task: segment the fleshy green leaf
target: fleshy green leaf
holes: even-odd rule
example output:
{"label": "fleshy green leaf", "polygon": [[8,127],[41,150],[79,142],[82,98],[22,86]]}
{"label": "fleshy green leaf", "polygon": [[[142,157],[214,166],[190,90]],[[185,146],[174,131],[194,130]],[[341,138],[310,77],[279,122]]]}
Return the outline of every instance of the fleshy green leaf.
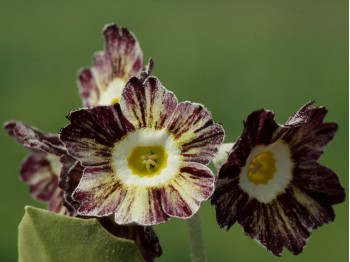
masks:
{"label": "fleshy green leaf", "polygon": [[133,241],[115,237],[105,230],[96,219],[82,219],[64,216],[49,211],[27,206],[25,209],[25,214],[19,226],[19,236],[18,240],[19,254],[19,262],[50,262],[73,261],[82,261],[86,262],[93,261],[101,261],[105,262],[112,261],[143,261],[142,257],[137,247]]}

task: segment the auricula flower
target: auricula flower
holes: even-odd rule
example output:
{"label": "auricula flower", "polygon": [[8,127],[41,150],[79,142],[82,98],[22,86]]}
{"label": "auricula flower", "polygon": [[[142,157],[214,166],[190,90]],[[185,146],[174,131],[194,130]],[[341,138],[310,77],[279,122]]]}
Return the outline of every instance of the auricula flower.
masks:
{"label": "auricula flower", "polygon": [[[21,167],[20,174],[23,181],[29,185],[31,194],[34,198],[47,203],[50,211],[70,216],[79,216],[76,212],[77,202],[72,199],[71,193],[79,183],[84,167],[75,159],[68,155],[65,147],[59,139],[58,134],[45,133],[18,121],[10,121],[5,123],[5,127],[10,135],[25,147],[31,150],[31,154],[26,158]],[[78,83],[84,106],[92,106],[100,104],[107,105],[118,102],[122,91],[129,77],[139,72],[143,65],[142,54],[138,43],[132,32],[125,28],[118,27],[113,24],[105,26],[104,33],[106,42],[104,51],[95,54],[92,68],[81,70],[78,77]],[[134,225],[126,226],[119,226],[111,222],[110,216],[98,220],[109,232],[118,237],[130,239],[135,242],[146,261],[152,261],[163,253],[158,238],[152,228]],[[145,67],[148,72],[152,69],[152,61]]]}
{"label": "auricula flower", "polygon": [[213,122],[210,112],[203,105],[187,102],[178,103],[174,94],[163,87],[157,78],[144,74],[140,78],[132,77],[128,82],[122,93],[119,103],[109,106],[99,106],[81,109],[73,112],[67,117],[72,123],[62,129],[60,138],[65,145],[69,154],[78,159],[85,168],[81,179],[72,196],[74,200],[79,203],[78,214],[84,216],[94,216],[101,217],[114,214],[116,223],[121,224],[136,223],[142,225],[153,225],[167,221],[170,217],[189,218],[199,209],[201,202],[209,198],[214,190],[214,177],[210,169],[206,166],[217,153],[218,149],[224,138],[224,131],[221,125]]}
{"label": "auricula flower", "polygon": [[61,174],[61,157],[67,154],[64,145],[61,143],[57,134],[44,133],[19,121],[8,121],[4,126],[10,136],[16,140],[25,147],[31,151],[31,153],[23,162],[20,169],[20,176],[22,180],[30,186],[30,194],[36,199],[48,204],[48,209],[54,212],[67,215],[71,213],[63,206],[63,191],[58,187],[60,172]]}
{"label": "auricula flower", "polygon": [[116,103],[119,101],[122,91],[128,79],[132,76],[138,74],[143,66],[143,56],[138,42],[133,33],[126,28],[118,27],[114,24],[105,25],[103,32],[105,39],[105,50],[95,54],[93,58],[93,67],[89,68],[85,68],[80,71],[78,78],[78,83],[84,106],[103,105],[108,105]]}
{"label": "auricula flower", "polygon": [[280,255],[284,246],[295,254],[301,253],[313,229],[334,220],[335,216],[332,205],[342,202],[345,197],[344,189],[340,184],[337,176],[333,171],[317,162],[325,147],[333,137],[338,127],[335,123],[322,123],[327,111],[324,107],[311,107],[312,101],[301,108],[298,112],[291,116],[285,125],[280,125],[275,122],[273,112],[266,110],[256,111],[249,115],[245,123],[243,132],[228,154],[228,158],[220,168],[215,191],[212,198],[212,203],[216,209],[216,215],[219,226],[229,228],[237,222],[242,226],[246,234],[257,241],[275,255]]}

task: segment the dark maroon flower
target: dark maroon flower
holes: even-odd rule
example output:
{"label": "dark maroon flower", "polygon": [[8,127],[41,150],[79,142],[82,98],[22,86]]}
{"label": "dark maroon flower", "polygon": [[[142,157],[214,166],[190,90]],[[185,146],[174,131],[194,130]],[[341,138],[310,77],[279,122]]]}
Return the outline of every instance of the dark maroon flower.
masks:
{"label": "dark maroon flower", "polygon": [[280,125],[274,121],[274,112],[266,110],[256,111],[249,115],[245,123],[243,132],[237,141],[229,152],[226,162],[220,168],[215,191],[212,198],[212,204],[216,209],[216,215],[219,226],[229,229],[236,221],[242,226],[246,234],[258,242],[274,254],[280,256],[284,246],[294,254],[301,253],[313,229],[334,220],[335,216],[332,206],[345,200],[345,192],[338,179],[337,175],[331,170],[317,162],[325,147],[333,137],[338,127],[335,123],[322,123],[327,111],[324,107],[312,107],[312,102],[309,102],[296,113],[291,116],[285,125]]}

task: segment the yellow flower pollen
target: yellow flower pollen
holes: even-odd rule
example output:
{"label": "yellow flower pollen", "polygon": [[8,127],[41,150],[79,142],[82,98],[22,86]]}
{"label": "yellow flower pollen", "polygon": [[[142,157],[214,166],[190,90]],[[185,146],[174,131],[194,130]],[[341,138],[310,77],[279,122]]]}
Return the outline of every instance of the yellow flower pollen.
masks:
{"label": "yellow flower pollen", "polygon": [[273,178],[276,171],[275,160],[272,153],[270,151],[266,151],[266,152],[261,153],[254,157],[249,166],[248,174],[248,178],[250,182],[252,182],[257,185],[263,184],[267,184],[269,180]]}
{"label": "yellow flower pollen", "polygon": [[159,175],[161,171],[167,164],[168,155],[163,146],[158,145],[156,146],[138,146],[133,148],[131,152],[127,157],[128,165],[134,175],[141,177],[152,177],[156,175]]}
{"label": "yellow flower pollen", "polygon": [[115,98],[111,100],[111,105],[116,104],[119,102],[120,98],[118,97]]}

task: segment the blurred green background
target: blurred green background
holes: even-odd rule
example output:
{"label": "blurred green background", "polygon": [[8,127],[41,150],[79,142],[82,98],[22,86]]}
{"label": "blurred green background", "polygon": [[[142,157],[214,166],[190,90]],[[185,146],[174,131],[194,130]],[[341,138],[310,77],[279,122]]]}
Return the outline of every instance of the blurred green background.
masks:
{"label": "blurred green background", "polygon": [[[155,60],[154,73],[167,88],[175,92],[180,100],[191,100],[205,104],[212,111],[215,121],[223,124],[227,132],[227,141],[235,141],[242,129],[242,122],[251,111],[262,108],[274,109],[278,121],[283,123],[289,115],[310,100],[316,100],[317,105],[325,105],[330,110],[326,120],[338,123],[340,128],[334,140],[328,147],[320,162],[336,171],[348,191],[348,0],[285,0],[177,1],[151,0],[107,1],[39,1],[1,0],[0,5],[0,122],[12,119],[22,120],[45,131],[57,132],[68,123],[64,116],[81,105],[76,85],[76,71],[83,66],[90,66],[92,53],[103,48],[101,31],[105,23],[113,22],[130,28],[138,37],[146,60],[151,57]],[[229,232],[219,229],[215,221],[215,211],[205,202],[201,211],[208,257],[208,261],[348,261],[348,202],[335,206],[336,218],[335,222],[314,231],[303,253],[296,257],[285,251],[281,259],[274,257],[245,235],[239,225],[234,226]],[[20,182],[18,176],[19,164],[28,152],[8,137],[4,130],[0,130],[1,187],[0,196],[1,206],[0,261],[17,261],[17,227],[23,215],[25,205],[43,206],[32,200],[27,191],[27,186]],[[189,261],[186,221],[174,219],[156,228],[162,243],[164,253],[160,261]]]}

